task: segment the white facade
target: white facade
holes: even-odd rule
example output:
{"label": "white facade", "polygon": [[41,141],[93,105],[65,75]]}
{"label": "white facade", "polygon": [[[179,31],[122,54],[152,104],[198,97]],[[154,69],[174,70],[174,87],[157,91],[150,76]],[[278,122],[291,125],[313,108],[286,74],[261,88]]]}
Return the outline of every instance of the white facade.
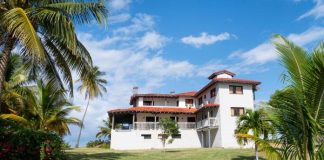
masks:
{"label": "white facade", "polygon": [[[236,121],[238,117],[245,109],[254,109],[254,95],[255,89],[259,82],[255,81],[238,79],[232,78],[235,74],[219,71],[210,76],[211,82],[199,91],[191,94],[146,94],[134,95],[131,100],[132,108],[123,110],[117,110],[109,111],[109,115],[112,121],[111,148],[120,150],[135,149],[147,149],[162,148],[162,144],[158,136],[161,132],[159,125],[159,121],[164,118],[173,118],[177,123],[179,127],[180,133],[174,140],[172,144],[167,144],[165,148],[189,148],[212,147],[237,148],[242,146],[238,145],[235,136]],[[235,88],[230,90],[230,86]],[[121,123],[125,126],[120,127]],[[212,93],[214,89],[216,93]],[[247,147],[251,147],[250,143]]]}

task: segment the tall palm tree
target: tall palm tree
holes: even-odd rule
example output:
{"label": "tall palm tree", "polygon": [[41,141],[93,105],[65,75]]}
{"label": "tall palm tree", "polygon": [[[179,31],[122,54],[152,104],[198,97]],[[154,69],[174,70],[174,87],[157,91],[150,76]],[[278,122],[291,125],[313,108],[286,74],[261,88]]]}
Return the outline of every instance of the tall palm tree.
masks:
{"label": "tall palm tree", "polygon": [[320,43],[320,45],[312,51],[310,53],[281,36],[277,35],[276,37],[278,40],[274,43],[279,54],[282,65],[286,68],[286,72],[284,74],[284,81],[287,86],[286,88],[274,94],[269,103],[273,108],[273,123],[276,129],[277,135],[275,143],[280,156],[284,159],[303,159],[307,160],[312,159],[324,159],[324,147],[323,143],[324,135],[324,58],[324,43]]}
{"label": "tall palm tree", "polygon": [[[82,83],[81,84],[78,89],[81,92],[85,92],[85,99],[88,99],[87,105],[81,121],[82,121],[82,124],[84,123],[84,120],[89,106],[90,100],[91,100],[99,96],[102,96],[102,93],[107,91],[105,85],[107,82],[106,80],[101,77],[105,75],[105,73],[98,70],[100,69],[96,66],[95,66],[88,72],[87,72],[86,76],[82,77],[78,80]],[[80,147],[79,146],[79,143],[83,126],[81,125],[77,140],[76,148]]]}
{"label": "tall palm tree", "polygon": [[[270,122],[268,121],[266,117],[266,113],[263,109],[259,109],[254,111],[250,109],[248,109],[245,114],[241,115],[238,119],[237,122],[236,137],[237,137],[239,143],[243,143],[246,138],[248,137],[251,139],[250,137],[254,137],[259,138],[262,136],[264,140],[268,140],[269,134],[271,134],[274,132]],[[259,143],[255,142],[255,152],[256,160],[260,159],[258,153],[259,149],[258,144]]]}
{"label": "tall palm tree", "polygon": [[50,132],[54,132],[62,136],[67,135],[65,134],[70,134],[69,126],[70,124],[74,125],[81,126],[81,122],[79,119],[72,117],[68,117],[69,113],[73,111],[80,111],[79,107],[73,105],[67,100],[66,95],[66,91],[60,88],[55,86],[51,81],[46,83],[42,81],[38,81],[37,85],[34,89],[34,93],[27,96],[29,108],[31,113],[27,116],[26,114],[25,118],[29,121],[31,127],[40,130]]}
{"label": "tall palm tree", "polygon": [[35,76],[40,75],[48,79],[56,79],[56,85],[63,87],[65,86],[62,81],[66,83],[72,96],[73,84],[71,70],[76,71],[80,77],[86,74],[87,68],[91,67],[92,63],[91,57],[85,47],[81,44],[76,35],[74,24],[83,24],[90,23],[94,20],[101,24],[105,24],[107,15],[107,11],[103,1],[87,0],[89,1],[76,0],[3,0],[0,4],[0,48],[3,48],[3,54],[0,58],[0,93],[2,92],[3,84],[11,53],[14,48],[18,48],[18,53],[26,58],[26,62],[29,67],[29,72]]}
{"label": "tall palm tree", "polygon": [[111,126],[109,122],[109,119],[105,120],[103,120],[104,125],[103,126],[99,126],[99,130],[101,130],[96,134],[96,138],[102,138],[100,137],[107,138],[111,135],[111,128],[110,130]]}

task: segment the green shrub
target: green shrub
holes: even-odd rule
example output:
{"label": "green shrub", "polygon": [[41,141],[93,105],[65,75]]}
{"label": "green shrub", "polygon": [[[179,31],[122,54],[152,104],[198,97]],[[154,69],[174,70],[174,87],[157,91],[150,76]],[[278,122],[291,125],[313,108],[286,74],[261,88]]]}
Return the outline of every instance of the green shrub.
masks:
{"label": "green shrub", "polygon": [[62,138],[56,134],[52,133],[48,133],[25,128],[19,125],[12,121],[0,119],[0,159],[16,160],[20,159],[29,160],[36,160],[40,159],[45,160],[51,159],[52,160],[66,159],[62,150],[62,146],[63,142]]}
{"label": "green shrub", "polygon": [[89,141],[86,145],[87,148],[96,148],[94,147],[99,148],[110,148],[110,142],[101,140],[99,139],[100,140]]}

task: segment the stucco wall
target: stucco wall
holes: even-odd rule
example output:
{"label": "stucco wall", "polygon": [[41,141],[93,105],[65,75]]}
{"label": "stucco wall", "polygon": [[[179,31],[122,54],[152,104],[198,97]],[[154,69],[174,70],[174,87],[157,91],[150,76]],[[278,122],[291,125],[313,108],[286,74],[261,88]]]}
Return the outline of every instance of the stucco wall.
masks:
{"label": "stucco wall", "polygon": [[[246,111],[247,108],[253,109],[254,107],[253,92],[252,85],[246,84],[242,84],[243,88],[243,94],[229,94],[229,85],[233,85],[229,83],[220,83],[219,86],[220,105],[219,109],[220,116],[220,127],[222,143],[222,147],[228,148],[235,147],[235,148],[240,147],[237,142],[235,136],[234,131],[236,128],[236,122],[238,117],[232,116],[231,115],[231,107],[244,107]],[[232,84],[235,85],[239,85],[237,84]]]}
{"label": "stucco wall", "polygon": [[[114,149],[122,150],[139,149],[159,149],[163,148],[162,144],[160,139],[158,139],[158,135],[162,132],[158,130],[152,130],[142,131],[138,130],[126,131],[118,131],[112,130],[111,140],[111,148]],[[198,135],[196,130],[180,130],[181,138],[179,139],[174,139],[173,143],[171,144],[166,144],[166,148],[201,148],[200,143]],[[151,134],[151,139],[144,139],[144,137],[140,135],[143,134]]]}

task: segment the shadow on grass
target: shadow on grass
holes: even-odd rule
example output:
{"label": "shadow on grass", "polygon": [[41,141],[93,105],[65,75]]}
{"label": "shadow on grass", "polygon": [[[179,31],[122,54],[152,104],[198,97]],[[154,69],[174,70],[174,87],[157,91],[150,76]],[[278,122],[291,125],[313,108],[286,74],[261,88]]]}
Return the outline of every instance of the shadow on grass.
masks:
{"label": "shadow on grass", "polygon": [[[181,152],[178,150],[167,150],[164,152],[174,153]],[[162,152],[163,152],[163,151],[162,150]]]}
{"label": "shadow on grass", "polygon": [[99,160],[116,160],[127,157],[131,157],[135,155],[134,154],[128,153],[116,153],[111,152],[107,153],[96,153],[92,154],[76,153],[69,153],[67,157],[68,157],[69,160],[90,160],[94,159]]}
{"label": "shadow on grass", "polygon": [[[237,157],[230,159],[233,160],[255,160],[255,156],[237,156]],[[267,160],[265,158],[259,157],[259,160]]]}

